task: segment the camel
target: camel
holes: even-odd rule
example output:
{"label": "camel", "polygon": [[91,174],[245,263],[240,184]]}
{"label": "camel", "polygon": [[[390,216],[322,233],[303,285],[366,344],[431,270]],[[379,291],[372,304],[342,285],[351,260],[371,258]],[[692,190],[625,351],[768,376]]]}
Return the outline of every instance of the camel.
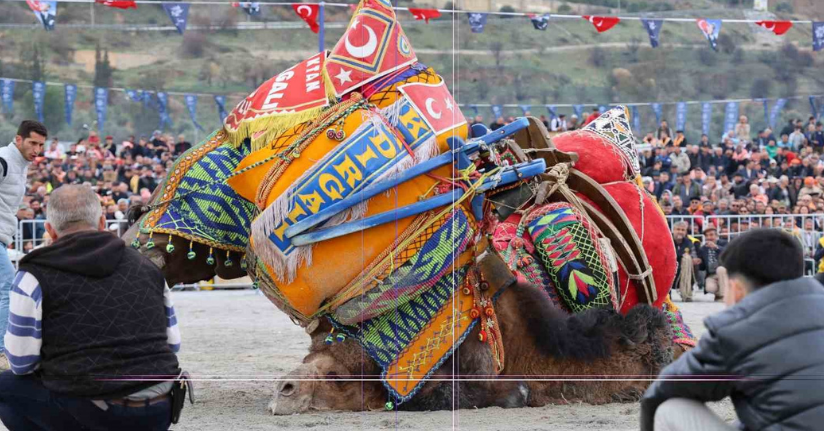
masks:
{"label": "camel", "polygon": [[[477,326],[452,358],[443,364],[412,400],[399,406],[400,410],[432,410],[497,406],[508,408],[529,406],[535,407],[553,403],[586,402],[592,404],[637,401],[647,387],[649,378],[654,378],[673,358],[673,346],[669,327],[661,311],[646,305],[636,306],[625,316],[610,310],[596,308],[572,316],[558,309],[534,286],[516,283],[502,294],[496,305],[508,359],[502,374],[496,378],[490,350],[482,343],[476,342],[479,330]],[[276,394],[268,408],[273,414],[282,415],[325,410],[377,410],[387,408],[388,393],[380,380],[380,369],[351,338],[339,343],[328,344],[323,341],[332,326],[325,318],[311,333],[312,341],[309,352],[302,364],[278,383]]]}

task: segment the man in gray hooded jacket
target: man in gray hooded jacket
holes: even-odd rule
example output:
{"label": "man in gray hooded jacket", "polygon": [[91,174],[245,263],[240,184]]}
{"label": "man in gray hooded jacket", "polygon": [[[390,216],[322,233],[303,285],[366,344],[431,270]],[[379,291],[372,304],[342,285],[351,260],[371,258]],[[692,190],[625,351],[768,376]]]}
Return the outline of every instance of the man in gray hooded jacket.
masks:
{"label": "man in gray hooded jacket", "polygon": [[[27,172],[29,164],[43,151],[47,134],[47,130],[40,122],[25,120],[19,126],[14,142],[0,149],[0,334],[5,334],[7,328],[9,315],[9,293],[15,275],[15,271],[8,255],[8,247],[12,243],[17,227],[16,213],[26,191]],[[0,338],[0,370],[8,369],[8,363],[3,352],[3,340]]]}
{"label": "man in gray hooded jacket", "polygon": [[[779,230],[758,229],[747,232],[731,242],[720,256],[720,264],[727,269],[729,278],[728,291],[724,298],[729,309],[705,319],[706,331],[701,337],[698,345],[662,371],[658,380],[651,385],[641,401],[641,431],[707,430],[814,430],[824,428],[824,290],[818,280],[803,277],[803,250],[795,238]],[[726,423],[707,408],[703,402],[720,400],[731,396],[741,426],[736,427]]]}

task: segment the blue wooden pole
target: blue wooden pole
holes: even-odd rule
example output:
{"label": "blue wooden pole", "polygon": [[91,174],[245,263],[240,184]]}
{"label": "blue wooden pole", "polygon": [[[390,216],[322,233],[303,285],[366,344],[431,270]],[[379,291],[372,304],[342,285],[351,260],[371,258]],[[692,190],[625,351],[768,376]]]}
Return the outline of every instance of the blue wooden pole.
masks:
{"label": "blue wooden pole", "polygon": [[323,52],[325,50],[324,46],[325,28],[324,18],[325,14],[325,9],[324,2],[319,2],[319,15],[318,19],[319,23],[319,38],[318,42],[319,48],[319,52]]}

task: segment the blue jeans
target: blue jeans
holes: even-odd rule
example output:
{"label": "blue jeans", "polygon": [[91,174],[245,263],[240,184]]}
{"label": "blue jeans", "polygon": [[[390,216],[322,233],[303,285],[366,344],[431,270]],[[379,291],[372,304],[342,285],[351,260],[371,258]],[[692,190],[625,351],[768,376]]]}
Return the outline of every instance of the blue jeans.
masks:
{"label": "blue jeans", "polygon": [[108,404],[105,411],[87,399],[77,398],[56,394],[45,388],[37,378],[31,375],[17,376],[8,371],[0,373],[0,418],[9,431],[35,431],[124,430],[146,431],[167,430],[171,423],[171,402],[167,400],[147,406],[130,407]]}
{"label": "blue jeans", "polygon": [[15,274],[15,270],[10,260],[8,253],[7,245],[0,242],[0,353],[3,353],[4,343],[4,338],[8,324],[9,314],[9,298],[11,286],[14,280]]}

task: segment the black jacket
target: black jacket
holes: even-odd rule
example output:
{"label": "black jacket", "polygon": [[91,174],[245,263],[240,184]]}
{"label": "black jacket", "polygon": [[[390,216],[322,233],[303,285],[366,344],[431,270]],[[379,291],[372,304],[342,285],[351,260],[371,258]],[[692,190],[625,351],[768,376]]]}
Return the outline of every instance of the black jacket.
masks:
{"label": "black jacket", "polygon": [[42,290],[42,339],[40,368],[36,374],[50,391],[71,396],[104,399],[120,398],[158,383],[144,378],[174,378],[179,371],[177,358],[167,343],[167,313],[164,301],[165,281],[160,270],[146,258],[111,233],[91,231],[68,234],[49,246],[34,250],[20,261],[20,269],[30,273],[37,279]]}
{"label": "black jacket", "polygon": [[706,402],[731,397],[739,420],[747,430],[815,430],[824,427],[824,307],[824,289],[819,282],[811,278],[801,278],[768,286],[748,295],[735,306],[705,319],[706,333],[702,335],[697,347],[683,355],[661,372],[661,379],[700,378],[704,381],[656,381],[648,389],[641,402],[641,431],[652,431],[655,411],[659,405],[670,398],[687,398]]}

